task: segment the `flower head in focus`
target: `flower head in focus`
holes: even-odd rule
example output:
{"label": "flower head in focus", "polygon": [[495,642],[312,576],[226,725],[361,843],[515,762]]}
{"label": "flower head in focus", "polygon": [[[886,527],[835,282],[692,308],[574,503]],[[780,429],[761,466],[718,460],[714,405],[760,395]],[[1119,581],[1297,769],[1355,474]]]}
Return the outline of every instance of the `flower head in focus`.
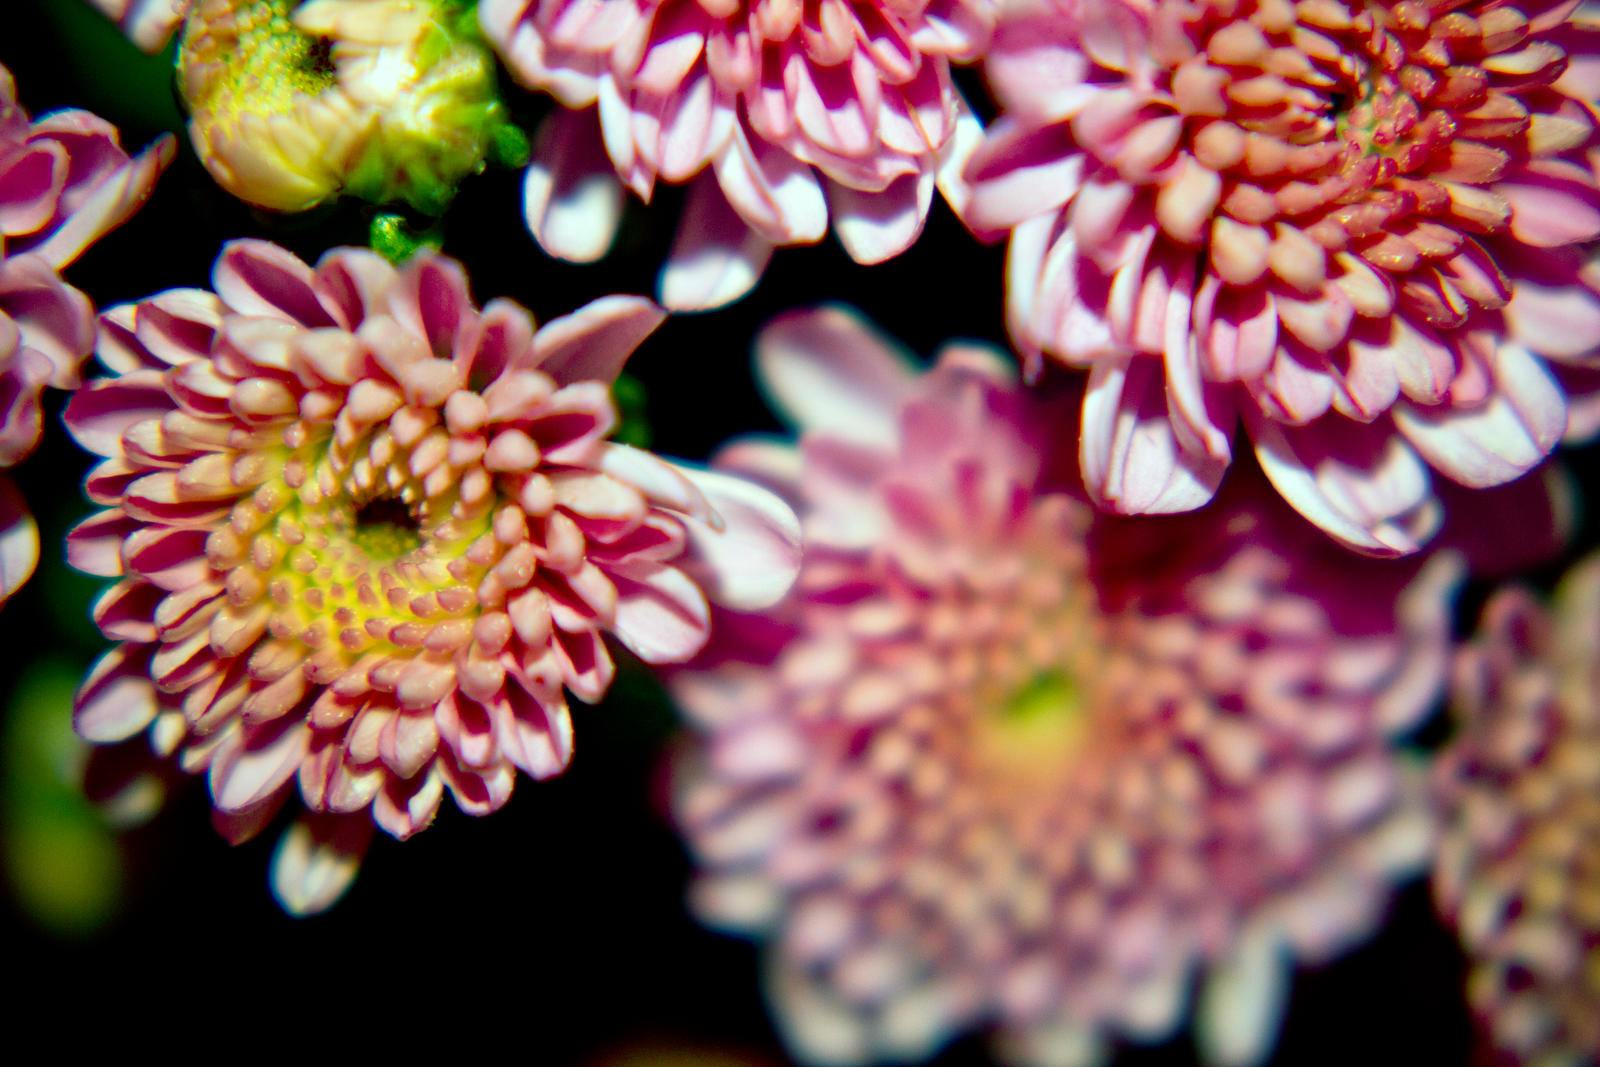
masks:
{"label": "flower head in focus", "polygon": [[339,194],[381,202],[402,200],[429,214],[444,211],[462,179],[482,169],[492,150],[512,128],[497,95],[493,57],[478,35],[473,4],[461,0],[200,0],[187,22],[178,61],[180,89],[191,112],[190,135],[197,154],[220,185],[237,197],[271,210],[301,211]]}
{"label": "flower head in focus", "polygon": [[565,689],[589,703],[605,694],[614,673],[607,632],[648,663],[681,662],[706,642],[709,600],[754,606],[780,598],[798,567],[793,513],[772,494],[730,476],[689,470],[604,439],[616,421],[608,387],[635,346],[661,322],[662,310],[641,298],[607,297],[537,329],[523,308],[501,299],[478,311],[455,262],[425,254],[398,271],[372,252],[335,249],[313,269],[273,244],[242,240],[226,247],[214,267],[214,291],[172,290],[104,313],[99,356],[115,376],[86,384],[67,409],[67,424],[83,446],[106,458],[89,476],[87,492],[103,509],[71,533],[68,559],[83,571],[117,580],[94,607],[96,623],[120,644],[98,664],[78,694],[75,725],[88,740],[117,743],[148,728],[155,751],[208,776],[220,830],[237,841],[257,831],[297,788],[311,815],[287,834],[274,862],[274,889],[289,911],[316,911],[335,900],[351,879],[373,822],[402,839],[429,825],[447,789],[464,811],[482,815],[506,803],[518,768],[537,779],[561,772],[573,751]]}
{"label": "flower head in focus", "polygon": [[1014,341],[1027,352],[1090,369],[1080,464],[1097,504],[1124,513],[1187,511],[1209,499],[1230,461],[1233,430],[1242,418],[1261,464],[1281,493],[1310,520],[1357,549],[1385,555],[1414,551],[1439,521],[1428,468],[1471,488],[1510,482],[1535,464],[1563,437],[1589,437],[1600,424],[1600,294],[1590,246],[1600,232],[1594,102],[1600,95],[1600,38],[1588,6],[1553,1],[1275,0],[1077,4],[1056,0],[1019,0],[1007,6],[986,66],[1004,113],[968,166],[970,225],[1011,232],[1007,309]]}
{"label": "flower head in focus", "polygon": [[[127,219],[148,197],[159,174],[175,153],[171,137],[164,137],[135,159],[122,150],[116,128],[90,113],[75,110],[57,111],[32,120],[17,102],[14,79],[6,68],[0,65],[0,468],[12,467],[32,452],[41,434],[40,396],[45,386],[68,389],[78,386],[80,365],[94,344],[94,310],[88,298],[58,274],[92,243]],[[0,473],[0,604],[30,577],[38,557],[37,531],[26,505],[8,477]]]}
{"label": "flower head in focus", "polygon": [[960,1027],[996,1023],[1007,1057],[1021,1063],[1091,1062],[1110,1033],[1158,1039],[1179,1025],[1195,974],[1200,973],[1203,1038],[1221,1061],[1246,1063],[1271,1048],[1292,959],[1322,960],[1368,933],[1381,915],[1392,883],[1422,864],[1430,838],[1421,778],[1390,747],[1443,688],[1454,564],[1356,560],[1329,542],[1306,543],[1288,510],[1238,478],[1215,506],[1185,521],[1098,516],[1051,454],[1062,406],[1015,385],[992,350],[952,344],[921,377],[887,343],[845,312],[821,311],[779,319],[757,348],[770,393],[801,430],[798,445],[737,441],[718,465],[766,481],[796,504],[808,548],[793,594],[774,611],[721,624],[705,653],[672,677],[675,696],[702,736],[681,771],[676,812],[703,870],[694,899],[707,920],[768,938],[770,990],[783,1026],[802,1059],[838,1063],[922,1057]]}
{"label": "flower head in focus", "polygon": [[832,223],[847,252],[858,262],[875,263],[900,253],[920,235],[937,181],[947,197],[961,198],[954,161],[977,137],[978,125],[950,80],[949,62],[977,59],[988,42],[994,18],[994,0],[820,0],[621,0],[601,5],[582,0],[484,0],[479,10],[485,33],[521,82],[554,95],[567,108],[546,121],[526,184],[525,210],[530,229],[546,252],[584,262],[605,254],[620,218],[623,184],[648,201],[657,181],[693,183],[674,249],[661,277],[662,300],[677,308],[713,307],[737,299],[754,285],[776,245],[816,242]]}
{"label": "flower head in focus", "polygon": [[1549,608],[1521,587],[1503,590],[1489,602],[1477,637],[1458,653],[1452,696],[1460,730],[1438,768],[1438,794],[1447,820],[1433,882],[1441,909],[1456,926],[1469,958],[1468,997],[1493,1046],[1519,1063],[1582,1064],[1600,1057],[1600,667],[1600,557],[1591,557],[1567,575]]}

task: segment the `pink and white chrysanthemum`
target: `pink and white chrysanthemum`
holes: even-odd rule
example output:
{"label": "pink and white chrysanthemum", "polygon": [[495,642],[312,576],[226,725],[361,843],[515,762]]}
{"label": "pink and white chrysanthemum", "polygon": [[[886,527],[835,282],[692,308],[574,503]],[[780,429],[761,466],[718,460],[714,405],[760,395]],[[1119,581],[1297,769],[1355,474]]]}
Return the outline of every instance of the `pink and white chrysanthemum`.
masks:
{"label": "pink and white chrysanthemum", "polygon": [[[97,239],[123,222],[143,203],[174,150],[171,137],[163,138],[136,159],[121,148],[116,129],[90,112],[62,110],[31,120],[17,101],[11,72],[0,65],[0,468],[12,467],[32,452],[41,434],[40,396],[45,387],[68,389],[78,386],[80,366],[94,344],[94,310],[88,298],[58,274]],[[8,477],[0,473],[0,604],[30,577],[38,558],[37,531],[25,503]]]}
{"label": "pink and white chrysanthemum", "polygon": [[524,309],[503,298],[477,310],[456,262],[425,254],[398,270],[365,249],[333,250],[314,269],[272,243],[238,240],[223,249],[209,290],[172,290],[103,314],[99,357],[116,376],[87,383],[68,406],[67,424],[82,445],[104,458],[86,484],[100,510],[70,534],[68,557],[81,570],[117,580],[93,609],[102,632],[121,643],[97,665],[78,694],[75,727],[92,742],[119,742],[147,729],[156,751],[208,776],[219,828],[236,841],[256,832],[296,790],[311,815],[288,833],[274,860],[273,889],[291,912],[327,907],[347,886],[373,824],[402,839],[428,826],[447,789],[463,811],[484,815],[508,801],[518,769],[538,779],[562,772],[573,751],[566,690],[588,703],[602,698],[615,672],[605,633],[651,664],[683,661],[707,641],[709,601],[755,609],[784,595],[798,566],[798,529],[792,511],[771,493],[730,475],[685,469],[606,438],[617,421],[608,388],[628,356],[664,315],[644,298],[606,297],[537,329]]}
{"label": "pink and white chrysanthemum", "polygon": [[482,0],[479,14],[484,31],[520,82],[553,95],[567,108],[552,115],[540,131],[526,182],[525,215],[536,240],[551,255],[585,262],[602,256],[615,236],[625,186],[648,201],[657,181],[693,182],[674,248],[660,279],[661,300],[674,308],[710,308],[737,299],[754,285],[776,245],[817,242],[832,224],[847,252],[858,262],[875,263],[901,253],[922,231],[936,184],[951,202],[960,200],[959,157],[977,138],[979,126],[950,80],[949,62],[976,59],[989,43],[995,0]]}
{"label": "pink and white chrysanthemum", "polygon": [[1018,0],[1006,5],[986,69],[1004,112],[970,163],[969,225],[1010,231],[1007,310],[1014,341],[1036,361],[1040,353],[1089,371],[1080,465],[1097,504],[1124,513],[1187,511],[1209,500],[1230,461],[1234,429],[1241,419],[1268,476],[1297,510],[1337,538],[1372,554],[1413,552],[1439,521],[1429,468],[1470,488],[1516,479],[1563,438],[1589,438],[1600,425],[1600,281],[1589,250],[1600,229],[1594,101],[1600,97],[1600,38],[1588,7],[1554,0],[1199,0],[1114,0],[1108,3]]}
{"label": "pink and white chrysanthemum", "polygon": [[997,1025],[1003,1054],[1018,1063],[1092,1062],[1112,1034],[1157,1038],[1179,1025],[1194,977],[1201,973],[1202,1037],[1218,1060],[1246,1063],[1272,1044],[1292,960],[1322,960],[1371,931],[1395,882],[1423,863],[1430,840],[1425,789],[1390,743],[1431,706],[1444,681],[1454,565],[1361,560],[1320,539],[1307,543],[1289,509],[1240,478],[1215,506],[1184,521],[1097,515],[1049,445],[1070,412],[1017,386],[995,351],[954,344],[920,377],[891,345],[847,313],[827,310],[782,318],[764,333],[757,352],[770,394],[801,431],[798,444],[735,442],[718,463],[777,487],[799,512],[808,548],[793,594],[774,611],[721,625],[703,656],[673,675],[674,694],[701,735],[681,770],[676,811],[703,872],[693,898],[706,919],[768,939],[769,985],[781,1024],[803,1060],[837,1063],[920,1057],[961,1027]]}
{"label": "pink and white chrysanthemum", "polygon": [[1469,957],[1468,997],[1493,1046],[1508,1062],[1551,1065],[1591,1063],[1600,1057],[1600,557],[1590,557],[1564,578],[1549,608],[1524,588],[1505,589],[1488,602],[1477,638],[1457,654],[1452,697],[1460,730],[1437,770],[1446,829],[1436,863],[1435,889],[1442,911],[1454,922]]}

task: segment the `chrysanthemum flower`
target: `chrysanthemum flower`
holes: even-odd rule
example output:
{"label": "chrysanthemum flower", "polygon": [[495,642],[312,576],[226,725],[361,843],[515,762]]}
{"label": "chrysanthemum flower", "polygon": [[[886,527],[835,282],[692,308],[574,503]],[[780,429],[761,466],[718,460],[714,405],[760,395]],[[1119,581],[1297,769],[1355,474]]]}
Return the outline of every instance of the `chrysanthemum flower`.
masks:
{"label": "chrysanthemum flower", "polygon": [[616,421],[608,387],[633,348],[660,323],[662,310],[641,298],[607,297],[535,330],[526,311],[503,299],[477,311],[454,261],[423,255],[399,271],[366,250],[336,249],[313,269],[273,244],[243,240],[227,246],[214,267],[214,292],[176,289],[103,314],[100,358],[118,376],[86,384],[68,408],[67,423],[81,444],[107,459],[88,477],[88,494],[105,508],[71,533],[68,558],[82,570],[117,580],[93,610],[101,630],[121,643],[98,664],[78,695],[76,727],[89,740],[114,743],[149,727],[155,749],[208,776],[220,827],[236,840],[255,832],[297,788],[313,817],[290,832],[275,861],[274,888],[290,911],[317,911],[343,892],[372,822],[402,839],[429,825],[447,788],[463,810],[481,815],[506,803],[518,768],[539,779],[561,772],[573,751],[565,688],[586,702],[600,699],[614,675],[606,632],[650,664],[685,660],[707,640],[708,599],[754,607],[782,596],[798,567],[793,513],[770,493],[726,475],[687,470],[604,438]]}
{"label": "chrysanthemum flower", "polygon": [[1477,638],[1457,655],[1453,690],[1460,731],[1440,765],[1438,781],[1448,824],[1437,861],[1435,888],[1442,910],[1454,921],[1469,957],[1468,996],[1493,1045],[1517,1063],[1556,1065],[1591,1063],[1600,1057],[1600,557],[1590,557],[1564,579],[1549,610],[1524,588],[1505,589],[1489,602]]}
{"label": "chrysanthemum flower", "polygon": [[1343,0],[1224,0],[1085,3],[1023,0],[1008,5],[986,68],[1005,112],[969,165],[971,225],[1010,230],[1007,310],[1014,339],[1027,352],[1092,370],[1084,411],[1081,467],[1097,504],[1126,513],[1186,511],[1208,500],[1228,464],[1235,425],[1242,418],[1261,464],[1282,494],[1309,519],[1354,547],[1381,554],[1412,552],[1438,522],[1428,468],[1473,488],[1505,483],[1532,467],[1565,434],[1588,437],[1600,423],[1600,393],[1592,367],[1600,341],[1600,298],[1587,244],[1600,234],[1592,102],[1600,95],[1600,44],[1587,7],[1548,0],[1348,3]]}
{"label": "chrysanthemum flower", "polygon": [[830,219],[847,252],[858,262],[874,263],[896,255],[917,239],[937,183],[948,198],[960,199],[958,155],[976,139],[979,127],[950,81],[949,61],[975,59],[992,32],[994,0],[868,0],[864,2],[777,0],[483,0],[479,14],[487,36],[523,84],[552,93],[567,109],[546,120],[526,182],[525,213],[534,236],[551,255],[585,262],[603,256],[614,235],[624,194],[618,180],[647,201],[657,181],[694,183],[661,284],[662,301],[678,308],[713,307],[739,298],[755,283],[776,245],[816,242],[824,236]]}
{"label": "chrysanthemum flower", "polygon": [[1178,1025],[1196,973],[1208,975],[1201,994],[1203,1036],[1218,1059],[1243,1063],[1271,1045],[1292,959],[1321,960],[1371,930],[1395,880],[1422,862],[1430,839],[1423,785],[1389,743],[1430,705],[1444,682],[1452,563],[1418,566],[1354,558],[1328,541],[1307,543],[1292,512],[1235,478],[1225,500],[1185,521],[1099,516],[1049,456],[1063,411],[1014,385],[992,350],[952,345],[921,378],[882,340],[843,312],[825,311],[780,319],[757,350],[768,388],[801,431],[799,445],[736,442],[719,462],[781,489],[799,511],[808,549],[794,593],[774,611],[723,626],[702,657],[674,675],[674,694],[703,735],[679,782],[677,813],[704,871],[694,899],[708,920],[769,938],[770,987],[782,1025],[803,1059],[839,1063],[921,1056],[959,1027],[997,1023],[1008,1058],[1029,1064],[1091,1061],[1110,1032],[1156,1038]]}
{"label": "chrysanthemum flower", "polygon": [[[46,386],[65,389],[78,386],[80,365],[93,346],[95,313],[87,297],[58,274],[98,238],[127,219],[147,198],[158,175],[173,155],[172,138],[164,137],[136,159],[122,150],[116,129],[95,115],[76,110],[58,111],[32,121],[16,100],[15,83],[9,71],[0,65],[0,468],[12,467],[33,451],[41,431],[40,395]],[[25,504],[7,476],[0,474],[0,604],[31,575],[38,556],[37,531]]]}
{"label": "chrysanthemum flower", "polygon": [[299,212],[340,193],[377,201],[403,200],[429,213],[444,210],[461,179],[482,169],[497,135],[509,124],[496,92],[493,57],[478,35],[472,4],[461,0],[200,0],[186,24],[178,65],[180,90],[191,111],[189,131],[196,152],[220,186],[241,199],[274,210]]}

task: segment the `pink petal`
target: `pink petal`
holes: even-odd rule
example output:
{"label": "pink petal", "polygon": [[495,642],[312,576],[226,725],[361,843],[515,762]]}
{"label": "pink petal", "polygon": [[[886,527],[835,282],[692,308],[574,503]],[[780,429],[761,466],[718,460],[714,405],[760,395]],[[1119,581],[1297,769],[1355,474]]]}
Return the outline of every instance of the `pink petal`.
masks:
{"label": "pink petal", "polygon": [[443,783],[436,767],[430,767],[427,771],[408,781],[389,777],[373,802],[373,817],[380,827],[398,839],[404,840],[426,828],[436,816],[443,794]]}
{"label": "pink petal", "polygon": [[123,740],[141,731],[155,719],[158,708],[155,689],[150,680],[149,649],[120,644],[104,655],[96,664],[75,696],[73,722],[74,730],[85,739],[97,743],[109,743]]}
{"label": "pink petal", "polygon": [[536,779],[543,779],[561,773],[570,762],[573,744],[573,731],[569,711],[563,698],[558,694],[552,699],[529,692],[518,679],[507,683],[505,707],[506,720],[498,724],[497,731],[502,749],[513,763]]}
{"label": "pink petal", "polygon": [[642,492],[651,503],[708,521],[714,519],[711,504],[681,466],[668,462],[647,451],[612,442],[607,442],[601,447],[597,469]]}
{"label": "pink petal", "polygon": [[774,245],[819,241],[827,229],[827,208],[822,189],[812,169],[784,151],[758,138],[748,138],[742,128],[736,128],[727,145],[714,161],[717,179],[729,204],[753,228]]}
{"label": "pink petal", "polygon": [[34,254],[11,256],[0,263],[0,316],[10,319],[20,337],[21,345],[45,357],[49,364],[48,383],[57,388],[74,388],[80,383],[79,366],[95,344],[94,309],[86,295],[64,282],[46,260]]}
{"label": "pink petal", "polygon": [[1302,427],[1288,427],[1245,407],[1246,424],[1263,470],[1283,497],[1305,517],[1336,538],[1361,551],[1386,556],[1413,553],[1430,537],[1440,520],[1439,509],[1431,493],[1427,470],[1409,446],[1382,421],[1367,426],[1332,415]]}
{"label": "pink petal", "polygon": [[176,155],[176,140],[168,133],[158,139],[144,152],[101,180],[87,197],[77,204],[69,217],[49,238],[31,250],[47,259],[59,269],[73,262],[87,246],[128,219],[148,198],[159,175]]}
{"label": "pink petal", "polygon": [[10,235],[32,233],[47,224],[56,212],[58,199],[65,182],[68,162],[64,147],[47,141],[23,145],[7,152],[9,158],[0,159],[0,232]]}
{"label": "pink petal", "polygon": [[1003,229],[992,229],[978,224],[972,217],[972,199],[975,191],[965,177],[972,158],[982,143],[984,132],[981,124],[964,99],[956,93],[957,114],[950,138],[937,153],[936,186],[951,209],[978,239],[985,242],[998,241],[1004,234]]}
{"label": "pink petal", "polygon": [[975,151],[962,177],[971,185],[972,196],[963,218],[978,228],[1006,229],[1034,216],[1059,209],[1073,197],[1081,183],[1086,159],[1076,148],[1066,129],[1058,125],[1031,127],[1003,119],[986,131],[982,146]]}
{"label": "pink petal", "polygon": [[616,177],[602,141],[596,112],[558,108],[540,125],[533,155],[524,177],[523,210],[528,227],[542,249],[551,256],[579,263],[593,262],[604,256],[615,238],[623,208],[623,188]]}
{"label": "pink petal", "polygon": [[462,767],[447,757],[438,764],[445,785],[449,788],[458,807],[466,814],[476,816],[486,815],[501,808],[510,797],[515,781],[515,768],[508,762],[502,761],[483,769]]}
{"label": "pink petal", "polygon": [[1395,425],[1431,465],[1459,483],[1475,488],[1496,485],[1512,480],[1537,464],[1561,438],[1567,426],[1564,396],[1546,367],[1520,345],[1503,343],[1497,351],[1492,394],[1482,406],[1468,410],[1451,407],[1423,408],[1404,402],[1394,408]]}
{"label": "pink petal", "polygon": [[[789,53],[784,69],[785,85],[793,87],[793,111],[797,125],[806,137],[831,154],[849,158],[867,155],[876,143],[875,127],[878,100],[863,96],[860,83],[846,66],[826,67],[810,63],[799,50]],[[872,82],[875,96],[876,81],[873,77]]]}
{"label": "pink petal", "polygon": [[1233,404],[1223,388],[1202,382],[1192,325],[1192,302],[1195,268],[1192,260],[1186,257],[1169,291],[1163,341],[1169,420],[1180,448],[1187,454],[1202,455],[1226,464],[1231,458],[1231,439],[1234,422]]}
{"label": "pink petal", "polygon": [[1600,196],[1588,171],[1558,160],[1535,160],[1490,188],[1511,205],[1511,233],[1519,240],[1536,247],[1549,248],[1591,240],[1600,234]]}
{"label": "pink petal", "polygon": [[241,812],[266,800],[294,775],[307,751],[310,731],[306,723],[290,715],[257,727],[241,726],[241,737],[230,743],[225,742],[210,765],[208,779],[216,808],[224,812]]}
{"label": "pink petal", "polygon": [[549,375],[561,386],[585,380],[613,383],[632,352],[666,319],[665,309],[642,297],[608,296],[593,301],[577,310],[549,321],[533,337],[531,359],[526,364]]}
{"label": "pink petal", "polygon": [[89,574],[102,577],[118,577],[122,575],[121,547],[125,538],[142,528],[143,524],[129,518],[118,508],[99,512],[85,520],[69,532],[67,540],[67,559],[72,566]]}
{"label": "pink petal", "polygon": [[676,567],[653,564],[638,564],[613,571],[618,597],[613,634],[647,664],[683,663],[697,653],[705,644],[710,632],[709,608],[699,587]]}
{"label": "pink petal", "polygon": [[672,182],[686,181],[712,160],[728,141],[735,123],[735,99],[715,83],[703,66],[694,79],[665,97],[659,117],[660,131],[655,160],[663,178]]}
{"label": "pink petal", "polygon": [[1512,339],[1539,355],[1555,359],[1574,359],[1591,355],[1600,345],[1600,297],[1586,285],[1541,286],[1525,278],[1515,282],[1511,299],[1504,311]]}
{"label": "pink petal", "polygon": [[710,502],[721,522],[709,523],[693,517],[684,519],[688,544],[681,568],[696,581],[711,601],[736,610],[753,611],[772,606],[788,592],[798,572],[801,556],[800,523],[792,509],[775,494],[748,481],[719,472],[680,468]]}
{"label": "pink petal", "polygon": [[868,321],[853,311],[836,307],[828,307],[785,314],[769,324],[757,338],[755,356],[757,375],[773,406],[801,431],[823,433],[868,446],[893,449],[898,438],[898,412],[914,381],[913,360],[894,342],[876,331]]}
{"label": "pink petal", "polygon": [[1026,116],[1035,121],[1049,121],[1072,117],[1099,88],[1086,77],[1089,72],[1089,58],[1059,32],[1059,13],[1049,4],[1034,4],[1031,11],[1014,3],[999,27],[985,61],[986,81],[1007,112]]}
{"label": "pink petal", "polygon": [[36,567],[39,554],[39,543],[37,529],[24,499],[10,478],[0,473],[0,605],[26,582]]}
{"label": "pink petal", "polygon": [[702,175],[691,185],[671,251],[658,279],[658,294],[665,307],[679,311],[710,310],[739,300],[755,286],[771,257],[774,245],[736,213],[712,175]]}
{"label": "pink petal", "polygon": [[1094,365],[1084,399],[1080,445],[1080,464],[1086,487],[1097,505],[1122,514],[1160,514],[1192,510],[1211,500],[1229,461],[1182,451],[1167,414],[1160,363],[1150,356],[1106,356]]}
{"label": "pink petal", "polygon": [[706,12],[699,4],[660,5],[645,13],[650,23],[634,23],[629,30],[648,33],[641,62],[636,70],[618,72],[619,76],[636,87],[652,94],[667,95],[680,91],[703,51],[706,36],[711,24]]}
{"label": "pink petal", "polygon": [[228,243],[214,265],[212,281],[214,291],[238,314],[283,319],[313,328],[336,325],[334,320],[322,306],[313,288],[313,269],[281,246],[257,239],[240,239]]}
{"label": "pink petal", "polygon": [[615,664],[598,634],[591,629],[573,633],[557,629],[552,647],[563,681],[575,696],[587,703],[596,703],[605,695],[615,674]]}
{"label": "pink petal", "polygon": [[155,370],[139,370],[115,378],[92,381],[77,391],[68,405],[65,415],[67,427],[79,444],[90,451],[103,456],[111,457],[121,454],[121,435],[129,427],[147,419],[158,419],[175,408],[164,386],[162,375]]}
{"label": "pink petal", "polygon": [[898,255],[914,243],[924,226],[934,190],[934,176],[930,170],[916,175],[902,175],[880,192],[863,192],[827,179],[825,183],[835,231],[848,254],[858,263],[875,264]]}
{"label": "pink petal", "polygon": [[284,833],[275,849],[271,864],[270,882],[273,895],[286,912],[297,917],[320,913],[338,901],[352,884],[373,835],[374,827],[370,818],[362,814],[353,816],[307,815],[298,820]]}

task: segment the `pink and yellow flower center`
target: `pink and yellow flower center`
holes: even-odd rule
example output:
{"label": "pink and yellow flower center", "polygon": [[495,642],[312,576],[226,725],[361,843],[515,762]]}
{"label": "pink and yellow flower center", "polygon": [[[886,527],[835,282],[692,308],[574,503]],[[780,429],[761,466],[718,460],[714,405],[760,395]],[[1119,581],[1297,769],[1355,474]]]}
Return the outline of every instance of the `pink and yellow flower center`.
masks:
{"label": "pink and yellow flower center", "polygon": [[237,656],[267,633],[276,641],[263,656],[305,663],[304,675],[254,696],[256,715],[279,714],[311,685],[353,684],[348,669],[363,656],[389,658],[394,673],[416,656],[441,668],[402,686],[401,703],[420,706],[436,702],[454,682],[450,657],[470,641],[479,605],[475,592],[492,562],[475,543],[489,533],[496,496],[481,470],[457,483],[462,472],[444,461],[449,445],[432,411],[410,407],[399,417],[340,445],[329,426],[297,421],[283,431],[286,448],[219,456],[231,465],[234,483],[267,477],[232,507],[227,524],[207,539],[207,560],[225,576],[226,600],[206,633],[214,649]]}
{"label": "pink and yellow flower center", "polygon": [[1335,0],[1206,0],[1198,5],[1160,3],[1150,30],[1151,70],[1091,42],[1088,51],[1102,64],[1128,64],[1118,79],[1153,78],[1153,90],[1115,89],[1073,121],[1079,141],[1128,182],[1156,184],[1155,216],[1168,237],[1205,248],[1209,268],[1226,283],[1246,287],[1269,275],[1288,292],[1323,297],[1330,282],[1342,294],[1322,301],[1315,313],[1341,320],[1324,324],[1288,321],[1300,338],[1322,351],[1343,339],[1352,315],[1386,317],[1398,305],[1437,328],[1461,327],[1476,309],[1499,309],[1509,298],[1510,286],[1479,236],[1508,232],[1536,246],[1563,242],[1535,217],[1513,218],[1514,193],[1496,185],[1515,168],[1529,167],[1543,184],[1589,193],[1595,184],[1586,168],[1558,157],[1583,144],[1594,130],[1590,115],[1553,89],[1568,69],[1567,55],[1513,6],[1417,2],[1348,4]]}

